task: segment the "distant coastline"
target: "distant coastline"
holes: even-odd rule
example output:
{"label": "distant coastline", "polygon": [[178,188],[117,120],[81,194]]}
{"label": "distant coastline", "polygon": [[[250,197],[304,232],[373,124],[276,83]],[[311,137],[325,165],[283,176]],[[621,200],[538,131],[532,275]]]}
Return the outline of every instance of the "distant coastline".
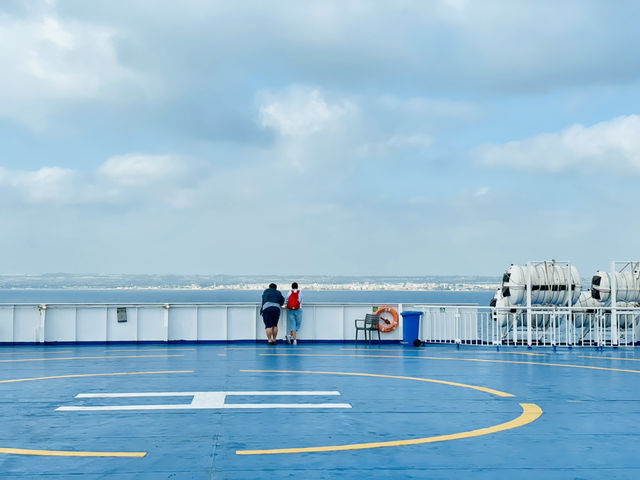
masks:
{"label": "distant coastline", "polygon": [[242,291],[264,289],[267,284],[273,281],[281,285],[286,285],[294,279],[304,286],[305,290],[316,291],[492,291],[499,287],[499,280],[493,277],[475,276],[432,276],[410,277],[369,276],[365,277],[329,276],[307,276],[301,275],[281,276],[247,275],[243,276],[221,275],[104,275],[55,273],[57,274],[0,274],[0,289],[65,289],[88,290],[96,289],[123,290],[234,290]]}
{"label": "distant coastline", "polygon": [[[320,291],[395,291],[491,291],[498,288],[500,284],[472,284],[462,283],[458,284],[446,283],[371,283],[356,283],[326,284],[314,283],[304,284],[305,290]],[[209,287],[206,289],[219,290],[260,290],[264,288],[264,284],[238,284],[234,285],[222,285]]]}

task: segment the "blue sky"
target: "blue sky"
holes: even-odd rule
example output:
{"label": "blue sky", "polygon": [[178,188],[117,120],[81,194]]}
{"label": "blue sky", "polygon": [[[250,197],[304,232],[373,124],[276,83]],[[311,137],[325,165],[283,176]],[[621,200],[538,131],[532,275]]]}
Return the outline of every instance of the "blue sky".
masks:
{"label": "blue sky", "polygon": [[633,1],[482,1],[448,0],[387,2],[365,1],[182,2],[73,0],[11,1],[0,4],[0,211],[4,231],[0,237],[5,273],[174,273],[390,275],[453,274],[500,274],[509,264],[554,258],[573,262],[585,277],[617,260],[637,260],[639,244],[640,112],[640,3]]}

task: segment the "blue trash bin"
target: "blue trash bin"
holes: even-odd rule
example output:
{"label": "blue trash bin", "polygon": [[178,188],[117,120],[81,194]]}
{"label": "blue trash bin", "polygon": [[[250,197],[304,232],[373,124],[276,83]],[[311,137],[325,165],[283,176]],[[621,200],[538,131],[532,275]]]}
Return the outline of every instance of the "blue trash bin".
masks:
{"label": "blue trash bin", "polygon": [[423,314],[421,311],[403,311],[401,314],[403,318],[403,344],[409,345],[420,346],[422,343],[419,337],[420,320]]}

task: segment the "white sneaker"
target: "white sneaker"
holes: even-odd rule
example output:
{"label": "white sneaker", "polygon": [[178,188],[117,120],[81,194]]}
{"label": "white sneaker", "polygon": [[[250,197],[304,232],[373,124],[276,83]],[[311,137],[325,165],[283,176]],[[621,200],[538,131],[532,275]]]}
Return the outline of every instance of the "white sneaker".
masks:
{"label": "white sneaker", "polygon": [[294,339],[293,341],[293,345],[297,345],[297,339]]}

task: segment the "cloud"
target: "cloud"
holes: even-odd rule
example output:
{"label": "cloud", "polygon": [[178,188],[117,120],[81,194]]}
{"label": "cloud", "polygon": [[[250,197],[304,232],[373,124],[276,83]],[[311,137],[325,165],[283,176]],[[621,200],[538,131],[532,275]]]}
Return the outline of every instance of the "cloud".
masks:
{"label": "cloud", "polygon": [[265,153],[265,158],[270,158],[276,166],[294,167],[298,172],[323,169],[338,178],[350,174],[361,160],[373,157],[386,158],[390,156],[394,158],[399,154],[405,158],[420,155],[431,148],[437,139],[434,133],[443,122],[465,122],[469,117],[477,114],[477,109],[473,104],[418,97],[404,99],[390,95],[367,95],[353,96],[327,92],[313,86],[293,85],[277,91],[261,91],[257,97],[258,120],[262,129],[274,132],[274,142]]}
{"label": "cloud", "polygon": [[98,169],[98,175],[114,185],[126,187],[143,187],[166,183],[176,184],[189,178],[193,172],[191,163],[182,157],[171,155],[153,155],[137,153],[109,157]]}
{"label": "cloud", "polygon": [[336,125],[347,114],[354,111],[355,107],[351,102],[344,100],[333,104],[326,101],[324,97],[318,89],[299,86],[293,86],[282,92],[264,91],[259,94],[259,106],[260,122],[262,127],[275,129],[279,134],[287,136],[303,136],[313,134]]}
{"label": "cloud", "polygon": [[119,64],[115,46],[116,31],[109,27],[58,17],[55,2],[37,2],[34,7],[35,13],[27,17],[0,15],[0,69],[3,73],[0,77],[0,115],[39,129],[47,125],[47,116],[58,102],[95,100],[109,93],[109,89],[123,83],[137,82],[135,74]]}
{"label": "cloud", "polygon": [[573,125],[557,133],[545,133],[527,139],[498,144],[490,144],[482,146],[475,152],[479,164],[488,167],[497,167],[510,169],[556,173],[566,171],[578,173],[589,171],[615,172],[640,174],[640,115],[629,115],[619,117],[590,126]]}
{"label": "cloud", "polygon": [[485,196],[490,192],[490,188],[486,187],[481,187],[476,190],[473,195],[475,197],[481,197]]}
{"label": "cloud", "polygon": [[263,161],[269,162],[285,170],[291,168],[298,173],[312,171],[318,173],[322,170],[336,172],[337,176],[341,176],[346,172],[336,171],[337,165],[343,165],[343,169],[348,171],[355,158],[353,153],[361,138],[362,116],[358,105],[352,98],[336,96],[330,99],[320,89],[310,86],[293,85],[280,90],[262,90],[257,96],[258,117],[261,128],[274,132],[274,141],[268,150],[264,151]]}
{"label": "cloud", "polygon": [[80,181],[80,175],[75,171],[59,167],[45,167],[32,171],[9,171],[0,167],[0,185],[13,191],[14,195],[18,195],[28,204],[37,204],[50,203],[59,204],[72,203],[76,194],[74,186]]}
{"label": "cloud", "polygon": [[133,153],[109,158],[95,171],[87,173],[77,170],[53,166],[44,167],[34,170],[10,170],[0,166],[0,182],[5,202],[13,204],[35,205],[45,207],[49,206],[88,207],[158,204],[179,208],[192,206],[197,196],[200,182],[209,178],[196,161],[173,155],[156,155]]}
{"label": "cloud", "polygon": [[[465,98],[519,92],[550,92],[576,85],[619,85],[637,81],[640,63],[640,32],[632,21],[640,12],[633,2],[617,2],[614,7],[587,0],[560,2],[470,2],[462,0],[404,1],[397,4],[363,1],[345,3],[334,0],[304,4],[249,1],[235,4],[195,1],[189,8],[168,4],[159,9],[149,8],[148,2],[67,2],[13,2],[33,5],[0,15],[0,116],[37,128],[54,127],[51,116],[68,114],[64,125],[81,123],[79,103],[102,120],[118,108],[136,128],[145,128],[198,139],[262,143],[266,137],[253,128],[259,124],[286,135],[308,135],[323,129],[348,106],[332,99],[326,92],[339,92],[351,100],[359,95],[408,97],[461,95]],[[439,112],[438,116],[474,114],[453,102],[431,100],[413,107]],[[259,121],[252,124],[251,111],[256,95],[266,84],[275,98],[265,99]],[[290,83],[321,86],[314,95],[304,89],[299,98],[278,89]]]}

